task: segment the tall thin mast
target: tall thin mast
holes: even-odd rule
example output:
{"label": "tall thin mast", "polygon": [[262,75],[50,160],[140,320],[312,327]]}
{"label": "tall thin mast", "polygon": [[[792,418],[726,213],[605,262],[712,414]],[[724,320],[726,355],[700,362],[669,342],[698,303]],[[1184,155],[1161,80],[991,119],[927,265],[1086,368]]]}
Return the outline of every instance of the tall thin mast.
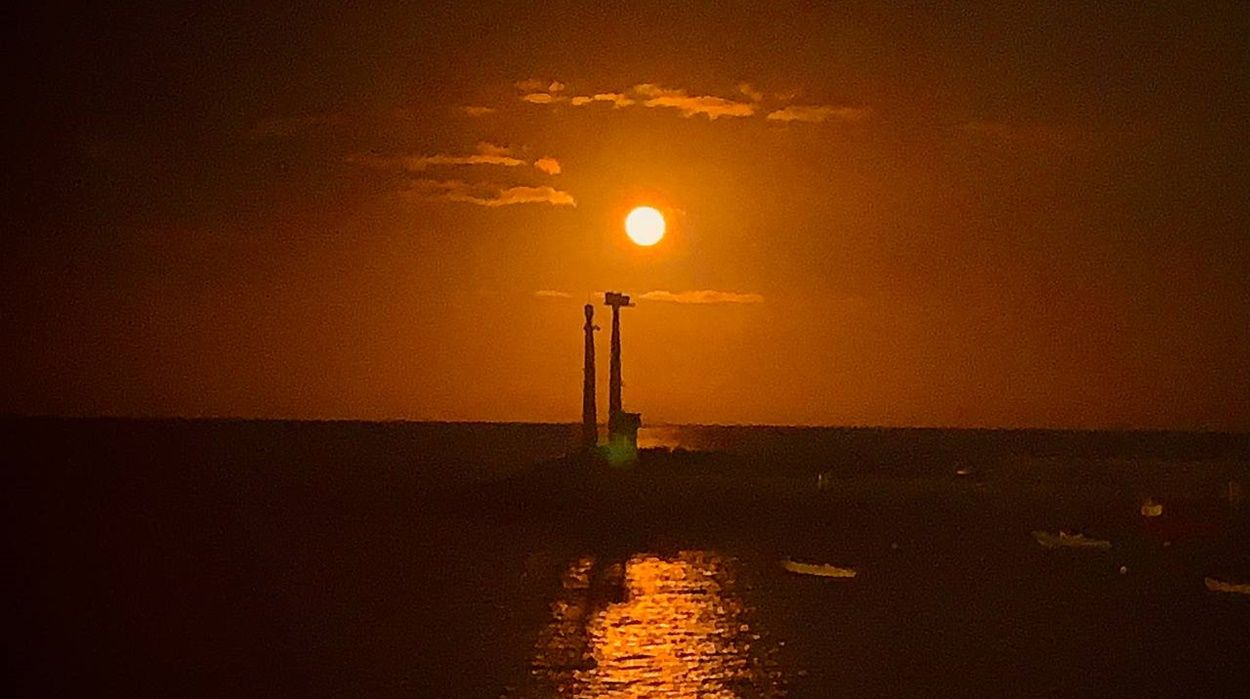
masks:
{"label": "tall thin mast", "polygon": [[584,332],[585,336],[584,355],[583,405],[582,414],[582,447],[588,451],[595,449],[597,442],[596,378],[594,332],[598,328],[593,324],[594,307],[590,303],[584,306],[585,319]]}
{"label": "tall thin mast", "polygon": [[610,353],[609,402],[609,418],[621,412],[622,408],[621,344],[620,339],[620,305],[612,305],[611,345]]}

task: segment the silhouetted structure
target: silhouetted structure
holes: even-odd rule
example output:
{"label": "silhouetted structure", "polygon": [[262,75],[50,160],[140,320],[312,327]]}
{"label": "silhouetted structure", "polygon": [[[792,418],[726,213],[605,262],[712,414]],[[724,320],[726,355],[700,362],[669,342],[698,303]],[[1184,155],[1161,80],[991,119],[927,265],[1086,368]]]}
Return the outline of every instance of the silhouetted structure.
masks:
{"label": "silhouetted structure", "polygon": [[637,432],[640,425],[640,414],[624,412],[622,408],[622,398],[620,322],[619,314],[620,308],[632,306],[629,296],[616,292],[605,292],[604,304],[612,308],[612,321],[609,390],[609,455],[616,461],[631,461],[636,458],[637,448]]}
{"label": "silhouetted structure", "polygon": [[582,446],[585,451],[593,451],[597,444],[596,374],[595,359],[594,331],[598,329],[593,323],[594,305],[587,303],[584,308],[585,320],[583,403],[582,416]]}

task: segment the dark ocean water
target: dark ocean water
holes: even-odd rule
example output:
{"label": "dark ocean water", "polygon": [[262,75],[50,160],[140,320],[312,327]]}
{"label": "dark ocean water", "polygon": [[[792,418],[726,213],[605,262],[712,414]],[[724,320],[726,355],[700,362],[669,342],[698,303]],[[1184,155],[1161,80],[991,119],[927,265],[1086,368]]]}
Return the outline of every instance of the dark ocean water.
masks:
{"label": "dark ocean water", "polygon": [[[660,427],[643,429],[642,446],[721,452],[683,480],[693,510],[716,513],[688,523],[679,512],[614,512],[607,518],[570,518],[543,507],[499,514],[460,496],[566,451],[576,440],[575,426],[20,419],[3,421],[5,542],[10,580],[5,640],[8,683],[16,696],[413,696],[453,697],[642,696],[1245,696],[1250,683],[1250,598],[1207,583],[1250,583],[1250,536],[1244,490],[1250,485],[1250,437],[1245,435],[1007,431]],[[1046,549],[1032,533],[1079,532],[1110,547]],[[820,577],[787,571],[785,560],[852,570],[856,577]],[[800,513],[762,517],[774,503],[804,503]],[[734,509],[746,493],[754,509]]]}

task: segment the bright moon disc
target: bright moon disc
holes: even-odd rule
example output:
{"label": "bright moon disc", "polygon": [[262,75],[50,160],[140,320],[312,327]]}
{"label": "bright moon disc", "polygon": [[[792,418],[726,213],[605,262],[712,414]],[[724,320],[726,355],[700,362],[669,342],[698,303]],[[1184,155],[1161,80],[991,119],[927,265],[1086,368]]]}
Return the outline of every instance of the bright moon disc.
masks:
{"label": "bright moon disc", "polygon": [[656,209],[648,206],[634,208],[625,218],[625,227],[628,237],[637,244],[643,246],[651,246],[656,244],[664,237],[666,225],[663,215]]}

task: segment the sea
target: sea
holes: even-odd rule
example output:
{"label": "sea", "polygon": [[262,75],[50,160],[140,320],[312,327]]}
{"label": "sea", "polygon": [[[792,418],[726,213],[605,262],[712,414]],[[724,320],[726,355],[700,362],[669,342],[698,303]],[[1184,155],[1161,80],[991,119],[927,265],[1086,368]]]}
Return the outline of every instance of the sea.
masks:
{"label": "sea", "polygon": [[[681,463],[702,454],[698,473],[681,477],[693,510],[716,513],[688,527],[678,511],[658,519],[646,508],[614,514],[605,522],[557,515],[544,506],[501,514],[466,493],[524,483],[528,469],[575,449],[577,425],[390,422],[9,418],[0,420],[6,576],[5,664],[9,696],[246,697],[531,697],[1250,696],[1250,435],[1221,433],[837,428],[666,425],[643,427],[639,447]],[[700,483],[732,480],[735,498]],[[760,518],[800,501],[806,512]]]}

